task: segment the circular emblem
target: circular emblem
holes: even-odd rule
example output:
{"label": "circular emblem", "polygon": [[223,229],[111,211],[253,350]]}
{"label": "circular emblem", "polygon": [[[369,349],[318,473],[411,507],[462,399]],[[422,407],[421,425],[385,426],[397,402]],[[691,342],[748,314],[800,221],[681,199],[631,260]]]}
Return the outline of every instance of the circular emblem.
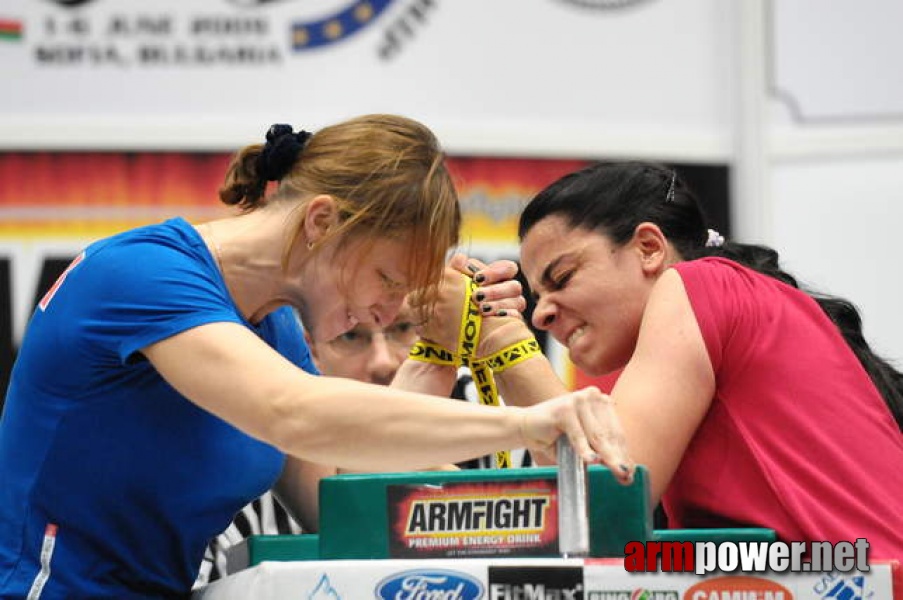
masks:
{"label": "circular emblem", "polygon": [[587,9],[608,10],[621,9],[630,7],[641,4],[649,0],[557,0],[563,2]]}
{"label": "circular emblem", "polygon": [[59,5],[66,7],[77,7],[88,3],[94,0],[49,0],[52,2]]}

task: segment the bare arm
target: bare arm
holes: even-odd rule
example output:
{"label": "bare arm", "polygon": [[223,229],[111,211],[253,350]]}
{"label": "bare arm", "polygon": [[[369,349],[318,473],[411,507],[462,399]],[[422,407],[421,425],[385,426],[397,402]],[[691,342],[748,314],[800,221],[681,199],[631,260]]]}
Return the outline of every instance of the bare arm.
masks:
{"label": "bare arm", "polygon": [[709,408],[715,391],[715,378],[700,330],[679,274],[672,269],[665,272],[658,280],[647,303],[635,351],[611,394],[624,427],[633,457],[638,463],[647,465],[651,478],[653,502],[657,503],[673,476],[690,441]]}
{"label": "bare arm", "polygon": [[[679,274],[669,269],[659,278],[647,303],[635,351],[612,392],[618,418],[611,419],[609,432],[617,447],[618,429],[622,426],[631,457],[650,469],[654,502],[658,502],[674,474],[689,443],[710,407],[715,390],[715,378],[701,332]],[[497,380],[507,402],[527,406],[560,394],[565,385],[550,374],[553,369],[544,358],[536,357],[504,372]],[[527,334],[506,323],[493,331],[495,338],[484,353],[492,352],[524,338]],[[497,287],[484,289],[488,297],[495,300],[512,295],[512,290]],[[507,274],[486,269],[485,273],[494,281],[502,281]],[[484,326],[494,327],[492,317],[484,320]]]}
{"label": "bare arm", "polygon": [[277,497],[292,516],[302,527],[305,532],[311,533],[319,531],[319,500],[318,495],[320,478],[336,475],[338,470],[334,467],[318,464],[288,456],[281,475],[274,488]]}
{"label": "bare arm", "polygon": [[[715,378],[699,326],[679,274],[669,269],[660,277],[647,303],[635,351],[611,394],[617,418],[611,419],[604,429],[606,438],[597,442],[611,446],[613,456],[622,456],[628,466],[626,447],[635,462],[646,465],[650,472],[654,503],[658,501],[674,474],[690,441],[709,408],[715,391]],[[499,388],[507,403],[528,406],[562,394],[566,389],[545,357],[537,356],[495,375]],[[488,354],[530,336],[526,325],[515,320],[492,317],[483,320],[490,330],[486,348],[480,354]]]}
{"label": "bare arm", "polygon": [[438,365],[407,359],[401,364],[394,377],[391,386],[400,389],[438,396],[447,397],[452,393],[457,377],[457,368],[453,366]]}
{"label": "bare arm", "polygon": [[[494,373],[493,377],[500,396],[508,406],[516,406],[527,407],[566,393],[568,389],[559,377],[545,355],[540,353],[498,372]],[[522,320],[515,318],[488,317],[483,319],[483,332],[477,353],[477,357],[485,357],[517,343],[533,339],[533,334]],[[555,465],[556,459],[550,448],[531,451],[534,462],[539,465]],[[627,461],[626,443],[622,438],[620,447],[613,450],[620,460]]]}
{"label": "bare arm", "polygon": [[[288,454],[320,463],[361,470],[399,470],[423,468],[456,462],[501,449],[523,445],[521,416],[517,409],[497,409],[342,379],[309,375],[287,361],[247,329],[235,323],[213,323],[193,328],[145,348],[144,353],[165,379],[185,397],[255,437],[276,446]],[[553,415],[537,415],[537,429],[547,434],[556,432]],[[581,451],[590,452],[585,444]]]}

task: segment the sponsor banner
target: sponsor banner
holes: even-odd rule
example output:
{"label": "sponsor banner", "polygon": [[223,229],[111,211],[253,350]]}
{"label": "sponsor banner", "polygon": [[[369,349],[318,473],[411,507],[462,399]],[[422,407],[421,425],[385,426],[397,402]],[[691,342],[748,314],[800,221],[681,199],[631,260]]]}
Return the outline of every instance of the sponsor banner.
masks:
{"label": "sponsor banner", "polygon": [[448,165],[460,196],[463,220],[461,250],[474,249],[493,258],[496,254],[507,253],[506,258],[515,258],[518,252],[517,229],[518,219],[526,203],[544,187],[561,177],[590,164],[586,160],[469,157],[450,157]]}
{"label": "sponsor banner", "polygon": [[[226,153],[0,153],[0,238],[94,238],[177,215],[192,221],[213,218],[227,213],[227,209],[216,196],[232,155]],[[463,221],[462,249],[489,249],[515,256],[517,251],[516,229],[517,219],[526,202],[542,188],[561,176],[587,165],[589,161],[556,159],[449,157],[448,165],[461,199]]]}
{"label": "sponsor banner", "polygon": [[178,215],[193,221],[226,215],[226,206],[219,201],[217,191],[224,177],[231,155],[219,153],[174,153],[0,153],[0,240],[71,239],[91,240],[133,227],[159,221]]}
{"label": "sponsor banner", "polygon": [[252,598],[260,600],[281,600],[289,598],[312,600],[423,600],[433,598],[447,600],[486,600],[486,563],[482,561],[453,561],[441,560],[419,561],[378,560],[329,561],[265,562],[212,583],[194,592],[193,599],[215,600],[219,598]]}
{"label": "sponsor banner", "polygon": [[[355,114],[380,111],[407,114],[455,135],[461,151],[505,152],[507,148],[534,155],[539,144],[573,156],[589,145],[629,154],[623,144],[644,145],[647,152],[657,150],[649,138],[658,138],[671,149],[702,145],[701,153],[723,153],[729,89],[719,50],[727,41],[712,24],[725,20],[717,0],[675,4],[656,0],[489,2],[478,0],[194,0],[5,0],[0,10],[0,56],[9,85],[0,101],[0,144],[8,147],[123,148],[229,148],[259,129],[261,115],[288,122],[304,118],[309,129]],[[661,90],[680,87],[681,92],[661,103]],[[656,77],[636,77],[634,73],[657,73]]]}
{"label": "sponsor banner", "polygon": [[450,483],[438,485],[394,485],[387,488],[390,555],[397,558],[464,557],[509,555],[513,556],[554,555],[558,554],[558,507],[557,484],[554,480],[519,481],[482,483]]}
{"label": "sponsor banner", "polygon": [[868,573],[730,575],[718,574],[704,577],[678,573],[626,573],[621,565],[594,559],[471,558],[467,559],[390,560],[354,560],[266,562],[213,583],[194,594],[195,600],[216,600],[220,598],[254,598],[260,600],[281,600],[285,598],[305,598],[311,600],[422,600],[431,599],[456,600],[889,600],[893,597],[890,564],[873,564]]}
{"label": "sponsor banner", "polygon": [[587,559],[585,569],[584,580],[587,600],[877,600],[894,598],[890,564],[872,564],[868,572],[832,573],[713,573],[707,576],[700,576],[690,573],[664,572],[629,573],[609,560]]}

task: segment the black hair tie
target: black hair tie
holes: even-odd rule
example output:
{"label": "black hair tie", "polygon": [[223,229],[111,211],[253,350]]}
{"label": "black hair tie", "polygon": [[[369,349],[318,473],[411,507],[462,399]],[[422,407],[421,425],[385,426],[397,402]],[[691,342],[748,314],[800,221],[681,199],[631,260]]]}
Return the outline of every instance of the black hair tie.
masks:
{"label": "black hair tie", "polygon": [[294,133],[291,125],[285,124],[273,124],[266,133],[266,142],[257,160],[257,170],[260,177],[266,181],[277,181],[282,179],[291,169],[312,134],[303,130]]}

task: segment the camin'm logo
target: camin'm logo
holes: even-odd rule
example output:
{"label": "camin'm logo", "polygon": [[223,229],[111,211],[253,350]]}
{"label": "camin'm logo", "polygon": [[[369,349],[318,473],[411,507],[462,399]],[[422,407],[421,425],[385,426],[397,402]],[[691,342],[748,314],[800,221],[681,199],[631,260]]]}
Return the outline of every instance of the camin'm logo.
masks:
{"label": "camin'm logo", "polygon": [[419,600],[429,598],[440,598],[444,600],[480,600],[483,596],[483,585],[475,578],[467,574],[450,570],[430,569],[407,571],[390,576],[380,582],[376,589],[377,598],[384,600]]}
{"label": "camin'm logo", "polygon": [[758,577],[740,576],[728,576],[709,579],[696,584],[689,588],[684,594],[684,600],[720,600],[725,597],[734,600],[793,600],[793,593],[785,587],[773,581]]}

